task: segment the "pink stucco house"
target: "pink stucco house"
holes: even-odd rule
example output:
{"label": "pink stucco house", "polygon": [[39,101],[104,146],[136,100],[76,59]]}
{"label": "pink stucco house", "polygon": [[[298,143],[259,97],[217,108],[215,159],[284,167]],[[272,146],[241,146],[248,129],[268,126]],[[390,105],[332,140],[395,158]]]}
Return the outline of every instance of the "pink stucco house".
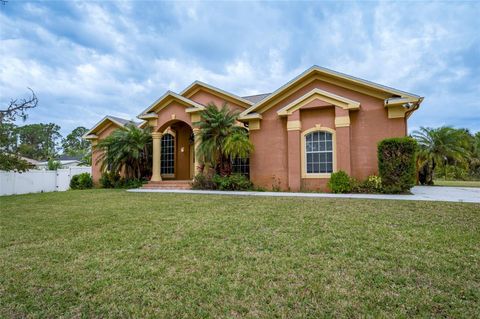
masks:
{"label": "pink stucco house", "polygon": [[[178,94],[168,91],[137,116],[142,121],[136,125],[152,127],[153,148],[152,187],[180,186],[193,178],[199,163],[195,156],[195,146],[198,141],[194,122],[199,120],[201,112],[210,101],[220,106],[226,102],[231,109],[240,112],[239,121],[249,132],[249,137],[255,148],[249,159],[236,163],[240,171],[247,173],[254,184],[269,189],[273,187],[285,190],[325,190],[331,172],[343,170],[359,180],[377,173],[377,144],[380,140],[391,137],[401,137],[407,135],[407,120],[420,105],[423,98],[417,95],[316,66],[315,65],[271,93],[241,97],[199,81],[194,82]],[[86,135],[94,147],[98,141],[109,135],[115,129],[131,121],[107,116],[91,129]],[[100,165],[96,161],[99,155],[94,152],[93,177],[97,182],[101,174]]]}

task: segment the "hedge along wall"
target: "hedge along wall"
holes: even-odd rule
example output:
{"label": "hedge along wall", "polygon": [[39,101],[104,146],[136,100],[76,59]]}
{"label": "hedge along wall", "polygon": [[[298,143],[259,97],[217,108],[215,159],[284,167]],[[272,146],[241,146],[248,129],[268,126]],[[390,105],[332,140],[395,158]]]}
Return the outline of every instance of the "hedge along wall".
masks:
{"label": "hedge along wall", "polygon": [[415,184],[415,173],[416,175],[415,161],[417,149],[417,144],[415,140],[409,137],[405,137],[401,138],[391,138],[383,140],[378,144],[378,158],[379,172],[385,192],[390,193],[401,193],[408,192]]}

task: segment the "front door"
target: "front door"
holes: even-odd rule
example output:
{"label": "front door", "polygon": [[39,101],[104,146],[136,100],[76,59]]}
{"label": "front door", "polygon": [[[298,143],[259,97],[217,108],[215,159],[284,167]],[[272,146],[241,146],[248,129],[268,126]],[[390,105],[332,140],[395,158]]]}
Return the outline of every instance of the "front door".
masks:
{"label": "front door", "polygon": [[193,178],[192,174],[193,172],[193,154],[192,149],[193,141],[191,137],[192,135],[192,130],[190,126],[183,122],[176,122],[164,131],[161,142],[161,175],[162,179],[188,180]]}

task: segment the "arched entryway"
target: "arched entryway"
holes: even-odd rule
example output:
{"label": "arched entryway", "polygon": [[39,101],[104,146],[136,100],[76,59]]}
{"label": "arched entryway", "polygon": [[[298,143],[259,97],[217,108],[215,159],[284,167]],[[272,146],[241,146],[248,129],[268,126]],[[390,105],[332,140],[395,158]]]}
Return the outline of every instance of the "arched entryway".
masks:
{"label": "arched entryway", "polygon": [[[190,125],[182,121],[172,121],[161,126],[152,136],[154,138],[154,156],[153,171],[158,169],[161,178],[158,180],[191,180],[194,176],[194,138],[193,131]],[[158,143],[156,148],[155,143]]]}

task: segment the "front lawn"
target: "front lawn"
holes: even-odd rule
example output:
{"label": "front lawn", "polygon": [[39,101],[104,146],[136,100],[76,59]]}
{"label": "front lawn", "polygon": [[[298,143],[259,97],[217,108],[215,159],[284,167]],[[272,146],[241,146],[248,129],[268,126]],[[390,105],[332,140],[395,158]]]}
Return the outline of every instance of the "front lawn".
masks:
{"label": "front lawn", "polygon": [[434,180],[434,186],[441,186],[460,187],[480,187],[480,181],[471,181],[451,180],[444,180],[440,179],[438,180]]}
{"label": "front lawn", "polygon": [[480,309],[480,204],[337,199],[245,197],[141,193],[128,193],[122,190],[92,190],[0,197],[0,317],[163,317],[167,318],[218,317],[413,317],[478,317]]}

